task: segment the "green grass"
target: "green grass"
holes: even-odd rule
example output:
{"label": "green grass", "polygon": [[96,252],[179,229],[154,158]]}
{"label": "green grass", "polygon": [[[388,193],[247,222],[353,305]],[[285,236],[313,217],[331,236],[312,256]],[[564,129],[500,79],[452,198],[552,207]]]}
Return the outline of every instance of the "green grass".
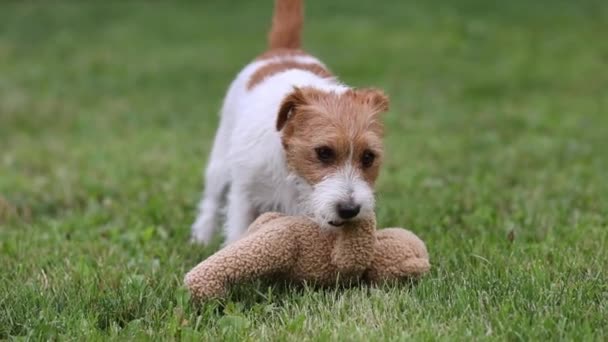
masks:
{"label": "green grass", "polygon": [[392,110],[386,115],[388,159],[377,187],[379,224],[408,226],[427,242],[432,259],[433,271],[416,286],[325,290],[256,284],[239,287],[227,300],[193,307],[180,283],[185,272],[219,246],[203,248],[186,244],[202,184],[201,173],[217,122],[217,113],[225,89],[239,68],[264,49],[271,8],[269,1],[183,2],[174,6],[157,2],[3,2],[0,11],[0,339],[118,339],[297,340],[480,340],[607,340],[608,334],[608,91],[608,4],[604,1],[388,1],[308,1],[305,39],[307,48],[325,61],[346,83],[357,86],[374,85],[386,89],[392,99]]}

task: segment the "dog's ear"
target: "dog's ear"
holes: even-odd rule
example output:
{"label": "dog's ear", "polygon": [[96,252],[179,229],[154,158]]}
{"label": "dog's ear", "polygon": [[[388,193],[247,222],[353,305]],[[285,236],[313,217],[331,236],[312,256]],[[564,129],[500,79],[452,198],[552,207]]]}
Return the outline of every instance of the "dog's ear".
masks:
{"label": "dog's ear", "polygon": [[356,97],[363,101],[367,105],[371,106],[376,113],[383,113],[389,111],[389,99],[387,95],[381,90],[374,88],[366,88],[362,89],[358,89],[354,92]]}
{"label": "dog's ear", "polygon": [[292,117],[297,107],[305,103],[304,95],[301,89],[294,87],[294,91],[285,97],[280,106],[278,114],[276,123],[276,127],[277,131],[281,131],[286,124],[288,120]]}

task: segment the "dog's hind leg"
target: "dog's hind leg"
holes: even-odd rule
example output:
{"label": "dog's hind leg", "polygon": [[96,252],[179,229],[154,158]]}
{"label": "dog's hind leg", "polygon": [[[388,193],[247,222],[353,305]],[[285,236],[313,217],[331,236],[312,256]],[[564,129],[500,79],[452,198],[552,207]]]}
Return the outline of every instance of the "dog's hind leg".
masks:
{"label": "dog's hind leg", "polygon": [[230,183],[230,171],[226,156],[229,144],[229,127],[227,127],[226,122],[222,122],[218,129],[205,173],[205,185],[202,197],[198,206],[198,214],[196,219],[191,228],[191,238],[192,242],[201,243],[208,243],[211,239],[215,230],[218,225],[219,214],[226,191]]}

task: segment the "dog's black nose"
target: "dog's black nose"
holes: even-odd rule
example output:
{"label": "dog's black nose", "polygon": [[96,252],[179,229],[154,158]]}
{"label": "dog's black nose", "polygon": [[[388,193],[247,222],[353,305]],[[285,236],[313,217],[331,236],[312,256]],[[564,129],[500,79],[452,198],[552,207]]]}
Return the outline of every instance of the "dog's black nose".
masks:
{"label": "dog's black nose", "polygon": [[340,203],[342,204],[338,204],[337,208],[338,214],[341,219],[350,219],[355,217],[359,214],[361,207],[360,205],[357,205],[353,203]]}

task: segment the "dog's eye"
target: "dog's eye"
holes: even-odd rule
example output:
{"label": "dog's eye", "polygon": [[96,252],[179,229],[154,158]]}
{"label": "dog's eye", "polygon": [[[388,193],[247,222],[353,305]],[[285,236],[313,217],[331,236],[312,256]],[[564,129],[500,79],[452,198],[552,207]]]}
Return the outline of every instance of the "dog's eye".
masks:
{"label": "dog's eye", "polygon": [[326,163],[331,163],[335,158],[335,152],[330,147],[326,146],[320,146],[322,147],[317,147],[315,150],[317,157],[321,162]]}
{"label": "dog's eye", "polygon": [[376,156],[372,151],[366,150],[363,154],[361,158],[361,162],[363,166],[363,167],[367,168],[372,166],[375,160]]}

